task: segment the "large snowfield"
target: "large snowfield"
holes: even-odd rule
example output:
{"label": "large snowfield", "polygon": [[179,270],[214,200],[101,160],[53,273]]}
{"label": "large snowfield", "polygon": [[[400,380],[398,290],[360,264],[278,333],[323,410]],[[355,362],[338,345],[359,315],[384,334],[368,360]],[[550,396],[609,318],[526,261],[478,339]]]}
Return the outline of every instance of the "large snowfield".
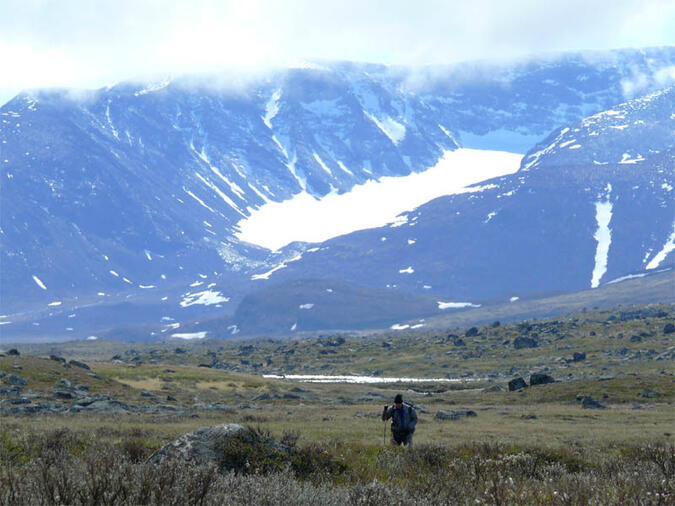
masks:
{"label": "large snowfield", "polygon": [[523,155],[507,152],[464,148],[446,152],[436,165],[424,171],[403,177],[385,177],[356,186],[349,192],[342,194],[332,193],[318,200],[305,192],[298,193],[291,199],[281,202],[269,202],[238,223],[239,232],[235,235],[241,240],[273,250],[278,249],[294,241],[319,242],[341,235],[364,229],[383,226],[394,221],[400,213],[411,210],[433,199],[446,195],[475,191],[480,191],[481,187],[470,187],[486,180],[514,173],[518,170]]}

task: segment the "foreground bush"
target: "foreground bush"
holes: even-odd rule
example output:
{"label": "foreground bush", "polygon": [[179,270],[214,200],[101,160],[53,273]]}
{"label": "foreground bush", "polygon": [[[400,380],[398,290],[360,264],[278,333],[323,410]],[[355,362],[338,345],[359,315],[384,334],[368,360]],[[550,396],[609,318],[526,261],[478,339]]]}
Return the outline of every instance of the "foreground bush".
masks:
{"label": "foreground bush", "polygon": [[158,504],[239,505],[324,504],[329,505],[488,504],[672,504],[675,500],[675,448],[671,445],[656,445],[627,448],[589,455],[569,451],[511,447],[493,444],[452,447],[421,445],[410,450],[387,447],[358,447],[338,443],[305,446],[297,445],[297,436],[281,438],[291,450],[284,459],[260,453],[255,442],[270,436],[262,433],[223,449],[223,460],[210,466],[198,467],[171,461],[156,465],[146,462],[152,450],[135,437],[115,444],[102,444],[91,438],[79,437],[65,429],[41,435],[12,436],[0,432],[0,504]]}

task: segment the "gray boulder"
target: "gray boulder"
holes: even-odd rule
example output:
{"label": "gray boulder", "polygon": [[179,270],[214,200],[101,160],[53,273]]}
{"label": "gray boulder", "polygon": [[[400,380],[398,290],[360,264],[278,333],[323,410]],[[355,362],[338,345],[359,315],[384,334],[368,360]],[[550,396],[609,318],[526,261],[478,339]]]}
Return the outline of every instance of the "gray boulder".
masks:
{"label": "gray boulder", "polygon": [[130,406],[118,400],[103,399],[101,400],[97,400],[85,406],[77,405],[71,406],[70,411],[73,412],[92,412],[108,414],[117,413],[126,413],[131,410]]}
{"label": "gray boulder", "polygon": [[473,417],[477,416],[476,412],[466,409],[457,409],[455,410],[440,410],[436,413],[434,418],[438,420],[458,420],[462,417]]}
{"label": "gray boulder", "polygon": [[515,349],[521,349],[534,348],[538,346],[537,342],[533,339],[528,337],[520,336],[514,340],[513,344]]}
{"label": "gray boulder", "polygon": [[530,386],[540,385],[554,383],[555,379],[549,375],[542,373],[533,373],[530,377]]}
{"label": "gray boulder", "polygon": [[88,370],[92,369],[90,367],[90,366],[85,363],[75,360],[70,360],[69,363],[72,366],[78,367]]}
{"label": "gray boulder", "polygon": [[5,381],[6,384],[9,385],[24,386],[28,384],[27,380],[17,375],[11,374],[10,374],[6,376]]}
{"label": "gray boulder", "polygon": [[607,408],[598,401],[587,395],[584,395],[581,400],[582,408],[587,409],[604,409]]}
{"label": "gray boulder", "polygon": [[578,362],[582,361],[586,359],[586,353],[584,352],[574,352],[573,355],[572,362]]}
{"label": "gray boulder", "polygon": [[525,381],[522,377],[517,377],[508,382],[508,390],[511,391],[515,391],[520,390],[527,387],[527,383]]}
{"label": "gray boulder", "polygon": [[256,458],[266,454],[271,458],[290,453],[288,448],[274,441],[237,424],[222,424],[209,427],[203,427],[184,435],[162,447],[149,458],[149,462],[159,464],[173,460],[202,466],[207,465],[215,465],[221,470],[237,468],[241,459],[235,458],[228,454],[227,449],[232,445],[235,449],[236,456],[241,457],[240,453],[248,448],[256,452]]}

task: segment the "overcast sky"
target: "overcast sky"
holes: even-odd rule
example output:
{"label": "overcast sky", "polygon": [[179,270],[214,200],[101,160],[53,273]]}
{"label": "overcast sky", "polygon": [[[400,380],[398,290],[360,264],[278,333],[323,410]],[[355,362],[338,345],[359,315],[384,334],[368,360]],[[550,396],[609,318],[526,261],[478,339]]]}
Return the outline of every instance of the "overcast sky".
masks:
{"label": "overcast sky", "polygon": [[537,52],[675,45],[675,3],[671,0],[350,0],[181,0],[0,0],[0,103],[23,88],[56,86],[98,87],[134,77],[149,78],[156,74],[178,74],[244,65],[257,68],[272,65],[284,65],[312,59],[351,60],[393,64],[448,63],[474,59],[518,57]]}

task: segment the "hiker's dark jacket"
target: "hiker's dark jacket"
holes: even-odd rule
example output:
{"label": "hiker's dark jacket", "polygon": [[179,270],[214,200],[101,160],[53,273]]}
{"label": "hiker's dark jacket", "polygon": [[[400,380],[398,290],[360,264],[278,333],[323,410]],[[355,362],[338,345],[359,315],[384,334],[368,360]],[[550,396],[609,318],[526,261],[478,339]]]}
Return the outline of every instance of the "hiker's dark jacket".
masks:
{"label": "hiker's dark jacket", "polygon": [[387,420],[391,417],[392,421],[391,430],[395,433],[413,433],[417,422],[417,415],[415,409],[411,406],[404,404],[398,410],[395,405],[390,406],[382,415],[383,420]]}

